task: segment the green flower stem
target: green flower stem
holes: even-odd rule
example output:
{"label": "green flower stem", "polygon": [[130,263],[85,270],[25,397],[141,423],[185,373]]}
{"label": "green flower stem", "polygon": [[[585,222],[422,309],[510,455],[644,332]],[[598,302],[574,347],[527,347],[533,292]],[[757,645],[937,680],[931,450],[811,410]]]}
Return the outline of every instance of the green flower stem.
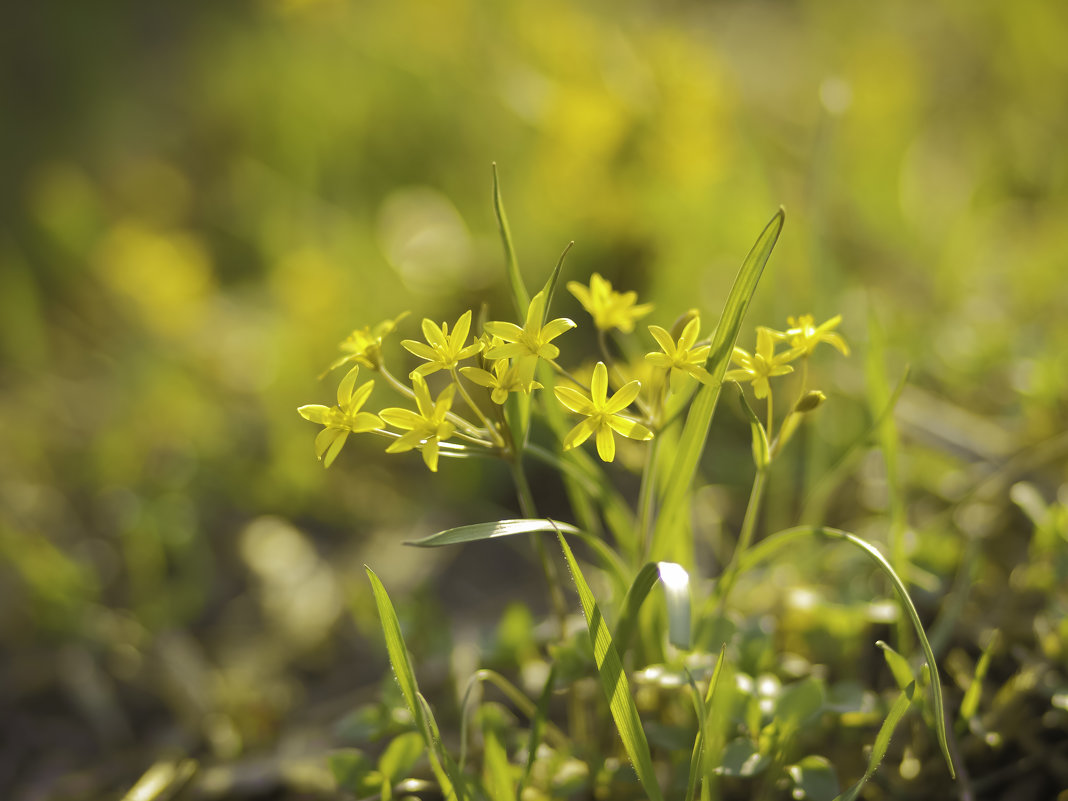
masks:
{"label": "green flower stem", "polygon": [[[462,436],[472,442],[489,447],[494,447],[494,443],[487,442],[478,436],[483,432],[480,428],[456,413],[448,411],[444,417],[469,433],[465,435],[461,432],[457,432],[457,436]],[[399,381],[386,369],[384,365],[380,365],[378,371],[395,390],[410,400],[415,400],[415,395],[413,390]]]}
{"label": "green flower stem", "polygon": [[588,393],[590,392],[590,387],[578,379],[554,360],[547,360],[556,372],[575,384],[583,390]]}
{"label": "green flower stem", "polygon": [[[532,537],[537,556],[547,583],[551,604],[559,622],[561,640],[566,634],[567,603],[563,593],[562,586],[554,564],[549,557],[542,536]],[[522,515],[528,519],[535,519],[539,517],[532,493],[523,467],[521,453],[515,453],[511,462],[513,478]]]}
{"label": "green flower stem", "polygon": [[740,535],[734,551],[730,560],[721,577],[717,590],[719,596],[718,610],[721,615],[726,606],[728,598],[738,574],[741,558],[748,549],[753,537],[766,483],[767,469],[758,469],[753,484]]}
{"label": "green flower stem", "polygon": [[657,470],[660,438],[654,438],[647,449],[646,460],[643,469],[639,493],[637,540],[638,565],[642,564],[647,560],[654,520]]}
{"label": "green flower stem", "polygon": [[769,442],[774,441],[773,432],[773,424],[774,420],[773,413],[773,392],[769,386],[766,402],[766,435]]}
{"label": "green flower stem", "polygon": [[505,447],[505,442],[493,423],[491,423],[481,409],[474,401],[461,382],[459,374],[455,366],[450,369],[451,377],[458,388],[460,395],[468,406],[482,422],[493,440],[493,444],[497,447],[503,450]]}

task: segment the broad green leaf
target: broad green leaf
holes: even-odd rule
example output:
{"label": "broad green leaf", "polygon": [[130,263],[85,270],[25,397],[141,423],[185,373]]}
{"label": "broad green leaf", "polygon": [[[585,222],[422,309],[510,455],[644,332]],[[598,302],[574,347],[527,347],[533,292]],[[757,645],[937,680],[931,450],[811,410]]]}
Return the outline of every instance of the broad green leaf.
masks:
{"label": "broad green leaf", "polygon": [[740,559],[739,570],[743,571],[768,558],[785,546],[800,538],[813,536],[844,541],[863,551],[883,572],[891,582],[917,634],[930,673],[935,731],[942,753],[951,777],[955,778],[956,774],[947,739],[943,698],[935,656],[915,606],[903,582],[888,561],[877,548],[853,534],[838,529],[816,526],[801,526],[777,532],[746,551]]}
{"label": "broad green leaf", "polygon": [[765,770],[770,763],[770,757],[759,753],[756,747],[750,740],[743,738],[729,742],[724,750],[719,770],[723,775],[739,777],[750,777],[758,774]]}
{"label": "broad green leaf", "polygon": [[483,784],[490,801],[514,801],[517,797],[515,778],[513,769],[509,762],[507,751],[502,743],[498,734],[492,727],[487,727],[483,732]]}
{"label": "broad green leaf", "polygon": [[840,792],[837,774],[832,764],[824,757],[816,755],[808,755],[793,765],[788,766],[787,771],[794,783],[793,797],[799,801],[833,801]]}
{"label": "broad green leaf", "polygon": [[434,735],[437,727],[432,715],[428,719],[424,709],[425,702],[419,692],[415,676],[410,663],[395,609],[383,585],[371,568],[365,566],[375,599],[390,661],[405,701],[420,731],[424,733],[424,739],[430,757],[431,767],[446,798],[456,798],[456,793],[449,778],[438,757],[437,748],[440,744],[440,734]]}
{"label": "broad green leaf", "polygon": [[855,801],[863,787],[872,777],[885,757],[894,731],[911,705],[912,686],[899,694],[882,724],[874,742],[866,771],[860,780],[845,793],[839,797],[838,801]]}
{"label": "broad green leaf", "polygon": [[776,243],[785,219],[785,212],[780,208],[758,238],[756,243],[744,261],[727,300],[713,337],[710,353],[706,367],[712,378],[698,392],[689,410],[660,506],[660,514],[654,531],[651,555],[656,559],[671,559],[690,569],[693,565],[692,543],[683,541],[689,512],[689,502],[694,480],[720,394],[723,380],[744,317],[766,263]]}
{"label": "broad green leaf", "polygon": [[493,167],[493,201],[500,234],[505,253],[507,275],[517,315],[520,321],[524,320],[530,301],[530,296],[522,279],[510,230],[501,195],[500,184],[496,163]]}
{"label": "broad green leaf", "polygon": [[691,649],[691,617],[689,575],[679,564],[670,562],[646,563],[641,569],[628,590],[623,602],[614,637],[617,651],[621,655],[626,652],[638,623],[640,609],[653,586],[660,580],[664,587],[669,627],[669,640],[675,647],[685,650]]}
{"label": "broad green leaf", "polygon": [[650,801],[662,801],[662,797],[656,778],[648,743],[632,696],[627,678],[607,625],[581,570],[562,534],[558,533],[558,538],[577,588],[587,625],[602,686],[609,703],[610,711],[627,754]]}
{"label": "broad green leaf", "polygon": [[374,769],[370,760],[360,749],[341,749],[330,754],[328,758],[329,767],[338,788],[359,797],[364,797],[375,793],[380,787],[382,783],[382,775]]}
{"label": "broad green leaf", "polygon": [[783,688],[775,704],[776,720],[781,722],[784,726],[800,728],[805,724],[822,709],[825,696],[823,682],[816,677],[808,677]]}
{"label": "broad green leaf", "polygon": [[422,753],[425,746],[421,733],[412,731],[403,733],[394,738],[380,757],[378,763],[378,770],[390,784],[395,784],[408,775]]}

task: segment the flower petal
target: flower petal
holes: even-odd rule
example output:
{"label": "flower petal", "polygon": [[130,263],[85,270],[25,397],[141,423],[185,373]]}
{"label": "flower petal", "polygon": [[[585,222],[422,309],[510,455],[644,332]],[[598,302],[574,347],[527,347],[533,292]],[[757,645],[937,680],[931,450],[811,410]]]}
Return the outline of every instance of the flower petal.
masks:
{"label": "flower petal", "polygon": [[591,380],[590,397],[594,408],[600,409],[603,408],[606,402],[608,385],[608,377],[607,368],[604,363],[599,361],[595,366]]}
{"label": "flower petal", "polygon": [[349,432],[343,430],[338,432],[338,436],[333,441],[323,458],[324,466],[328,468],[333,462],[346,442]]}
{"label": "flower petal", "polygon": [[605,462],[613,462],[615,454],[615,445],[614,436],[611,427],[607,425],[602,425],[598,427],[596,435],[596,444],[599,457]]}
{"label": "flower petal", "polygon": [[329,413],[331,412],[331,407],[315,404],[300,406],[297,411],[303,418],[317,424],[326,425]]}
{"label": "flower petal", "polygon": [[618,390],[606,404],[604,404],[603,410],[608,414],[615,414],[621,411],[631,404],[639,394],[641,387],[641,382],[634,380],[629,382]]}
{"label": "flower petal", "polygon": [[580,392],[570,387],[562,386],[558,386],[554,388],[554,393],[559,402],[570,410],[579,414],[587,414],[593,411],[593,405],[589,399]]}
{"label": "flower petal", "polygon": [[644,441],[654,438],[653,432],[645,426],[632,419],[617,415],[613,415],[607,418],[608,425],[614,430],[622,435],[632,439]]}

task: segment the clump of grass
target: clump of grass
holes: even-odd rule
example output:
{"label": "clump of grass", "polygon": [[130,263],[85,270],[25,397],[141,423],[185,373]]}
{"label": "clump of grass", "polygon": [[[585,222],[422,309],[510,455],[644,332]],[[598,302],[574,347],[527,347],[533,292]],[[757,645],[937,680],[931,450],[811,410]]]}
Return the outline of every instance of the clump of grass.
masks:
{"label": "clump of grass", "polygon": [[[926,719],[950,777],[954,775],[937,660],[901,572],[908,569],[899,534],[892,541],[892,560],[856,534],[820,525],[796,527],[758,539],[758,525],[769,475],[805,420],[830,400],[813,383],[809,359],[822,343],[849,354],[835,315],[819,325],[810,314],[789,318],[783,330],[759,325],[752,351],[738,345],[744,318],[785,220],[781,209],[771,218],[744,262],[711,332],[701,310],[683,310],[673,323],[647,325],[648,340],[635,332],[653,309],[598,275],[565,284],[590,315],[601,356],[594,365],[571,364],[562,353],[584,326],[551,314],[567,251],[533,296],[523,282],[495,176],[494,195],[515,315],[476,321],[471,309],[451,323],[422,319],[422,338],[400,343],[418,361],[398,378],[382,352],[383,340],[398,330],[404,316],[352,332],[333,367],[349,367],[339,384],[336,406],[303,405],[300,415],[324,427],[315,440],[318,457],[330,467],[352,433],[384,438],[388,454],[418,451],[429,470],[438,472],[443,458],[487,458],[505,465],[513,477],[522,517],[466,524],[410,544],[426,548],[515,536],[528,536],[544,573],[553,616],[538,632],[505,630],[514,647],[498,666],[476,672],[464,699],[458,755],[446,745],[430,701],[421,694],[392,600],[372,569],[367,570],[408,721],[375,763],[360,750],[340,751],[331,761],[338,784],[359,796],[411,794],[429,780],[445,798],[533,799],[575,796],[664,799],[743,797],[856,798],[886,757],[894,731],[913,707]],[[808,543],[855,549],[891,583],[903,611],[900,642],[919,644],[919,658],[911,659],[880,643],[897,687],[889,693],[851,692],[811,665],[782,670],[769,633],[734,614],[732,602],[739,578],[763,561],[776,560]],[[716,575],[701,576],[695,552],[691,502],[724,384],[734,384],[748,424],[755,472],[748,503],[730,558]],[[543,518],[526,474],[532,459],[556,469],[571,501],[572,521]],[[817,750],[830,729],[844,724],[872,729],[871,751],[842,766]],[[577,626],[545,534],[553,534],[578,595],[585,626]],[[394,389],[403,405],[365,411],[376,380]],[[640,474],[634,498],[622,493],[617,476],[632,467]],[[502,693],[509,706],[486,700],[485,683]],[[892,442],[885,418],[877,419],[879,437]],[[589,562],[578,559],[569,541],[582,545]],[[795,373],[789,395],[780,377]]]}

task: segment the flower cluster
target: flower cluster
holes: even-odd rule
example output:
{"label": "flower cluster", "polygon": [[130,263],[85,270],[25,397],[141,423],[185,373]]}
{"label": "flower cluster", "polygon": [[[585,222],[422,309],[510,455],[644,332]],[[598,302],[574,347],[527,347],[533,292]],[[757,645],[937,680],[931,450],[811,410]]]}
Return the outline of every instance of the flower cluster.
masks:
{"label": "flower cluster", "polygon": [[[440,455],[467,455],[476,450],[507,459],[516,459],[528,432],[511,430],[516,417],[507,411],[516,396],[558,404],[564,411],[582,418],[568,430],[558,430],[560,451],[577,448],[592,437],[599,457],[606,463],[616,459],[616,435],[640,442],[652,439],[663,418],[668,397],[689,391],[688,383],[713,381],[706,365],[711,348],[710,340],[701,340],[701,317],[695,310],[684,314],[671,330],[649,324],[648,332],[659,349],[644,354],[644,371],[612,357],[605,334],[631,334],[638,319],[652,311],[651,304],[638,304],[636,292],[616,292],[608,281],[594,273],[588,286],[572,281],[566,285],[591,316],[603,351],[586,385],[559,364],[559,337],[577,327],[569,317],[549,318],[550,295],[540,291],[530,300],[523,323],[488,320],[473,334],[473,311],[466,311],[452,324],[422,319],[422,340],[404,339],[399,344],[420,363],[407,371],[407,383],[393,376],[383,352],[384,342],[408,314],[354,331],[340,344],[341,355],[329,368],[352,365],[338,386],[337,406],[306,405],[297,410],[305,418],[324,427],[316,439],[316,453],[327,467],[334,461],[351,433],[373,433],[389,439],[388,454],[419,450],[428,469],[437,471]],[[808,356],[821,341],[848,353],[844,340],[832,330],[840,320],[837,316],[817,327],[810,315],[790,319],[786,331],[759,328],[754,353],[735,347],[726,380],[751,382],[757,398],[770,398],[769,378],[792,372],[791,361]],[[362,411],[375,386],[374,380],[355,387],[361,367],[373,370],[408,403],[371,413]],[[427,380],[446,382],[434,394]],[[645,381],[624,378],[639,373]],[[776,346],[784,342],[787,348],[776,354]],[[550,385],[551,393],[537,392]]]}

